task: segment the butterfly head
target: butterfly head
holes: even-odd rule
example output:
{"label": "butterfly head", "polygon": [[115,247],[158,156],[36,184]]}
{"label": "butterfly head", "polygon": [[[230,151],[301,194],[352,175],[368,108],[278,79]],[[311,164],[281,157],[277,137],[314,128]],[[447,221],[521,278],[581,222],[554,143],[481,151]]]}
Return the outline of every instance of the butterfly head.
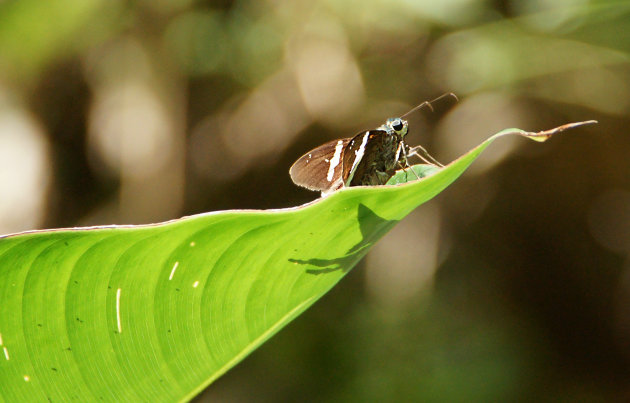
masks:
{"label": "butterfly head", "polygon": [[390,134],[396,134],[401,137],[403,137],[407,134],[408,128],[408,122],[401,118],[389,118],[384,125],[379,128],[386,131]]}

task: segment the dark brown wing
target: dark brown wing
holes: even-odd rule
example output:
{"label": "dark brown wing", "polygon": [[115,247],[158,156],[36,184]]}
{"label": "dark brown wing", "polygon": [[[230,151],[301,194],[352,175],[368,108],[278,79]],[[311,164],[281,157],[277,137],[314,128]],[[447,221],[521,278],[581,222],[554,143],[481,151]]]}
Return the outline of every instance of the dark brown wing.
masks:
{"label": "dark brown wing", "polygon": [[329,141],[328,142],[308,152],[298,159],[291,167],[289,171],[291,178],[295,184],[311,190],[327,192],[335,189],[341,186],[342,159],[343,151],[351,140],[350,138]]}
{"label": "dark brown wing", "polygon": [[343,181],[346,186],[371,185],[379,184],[376,180],[374,171],[375,159],[380,158],[381,154],[384,136],[389,135],[384,130],[371,130],[366,132],[360,133],[353,137],[344,151],[343,160]]}

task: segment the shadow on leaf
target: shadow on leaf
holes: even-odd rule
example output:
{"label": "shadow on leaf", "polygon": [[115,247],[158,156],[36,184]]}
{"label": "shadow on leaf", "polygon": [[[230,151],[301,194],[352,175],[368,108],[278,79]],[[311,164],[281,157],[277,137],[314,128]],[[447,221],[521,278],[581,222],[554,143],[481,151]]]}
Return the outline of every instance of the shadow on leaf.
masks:
{"label": "shadow on leaf", "polygon": [[338,258],[330,259],[313,258],[305,260],[295,259],[289,259],[289,262],[318,267],[307,269],[306,273],[315,275],[328,273],[340,270],[347,272],[367,253],[371,246],[396,224],[399,220],[387,220],[379,216],[369,208],[363,204],[359,204],[357,211],[357,218],[362,239],[347,251],[345,255]]}

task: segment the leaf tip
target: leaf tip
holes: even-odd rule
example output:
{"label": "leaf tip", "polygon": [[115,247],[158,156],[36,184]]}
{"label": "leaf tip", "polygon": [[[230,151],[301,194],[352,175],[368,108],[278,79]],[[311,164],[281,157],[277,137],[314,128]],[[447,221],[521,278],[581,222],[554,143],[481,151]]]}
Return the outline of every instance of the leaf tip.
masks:
{"label": "leaf tip", "polygon": [[575,122],[562,125],[555,128],[538,132],[523,132],[521,133],[523,136],[535,141],[542,142],[546,141],[552,136],[563,131],[581,126],[599,123],[595,120],[586,120],[588,121]]}

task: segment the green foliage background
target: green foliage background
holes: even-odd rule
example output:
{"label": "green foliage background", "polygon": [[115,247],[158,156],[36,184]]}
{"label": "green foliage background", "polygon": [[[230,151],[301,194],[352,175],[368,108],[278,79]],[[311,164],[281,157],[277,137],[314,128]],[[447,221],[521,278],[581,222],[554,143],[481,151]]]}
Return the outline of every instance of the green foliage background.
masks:
{"label": "green foliage background", "polygon": [[543,396],[552,400],[619,400],[627,393],[630,346],[630,283],[628,275],[630,243],[630,138],[627,133],[630,104],[630,7],[623,1],[346,1],[139,1],[67,0],[48,2],[28,0],[0,3],[0,233],[37,228],[101,224],[140,224],[221,209],[291,207],[317,197],[292,185],[286,172],[292,161],[313,146],[375,126],[422,101],[453,90],[462,100],[456,105],[437,104],[435,113],[418,113],[412,116],[410,142],[422,144],[445,163],[506,126],[538,130],[575,120],[598,119],[601,124],[539,145],[504,140],[486,153],[457,184],[400,223],[330,294],[198,398],[248,401],[315,400],[508,400]]}

